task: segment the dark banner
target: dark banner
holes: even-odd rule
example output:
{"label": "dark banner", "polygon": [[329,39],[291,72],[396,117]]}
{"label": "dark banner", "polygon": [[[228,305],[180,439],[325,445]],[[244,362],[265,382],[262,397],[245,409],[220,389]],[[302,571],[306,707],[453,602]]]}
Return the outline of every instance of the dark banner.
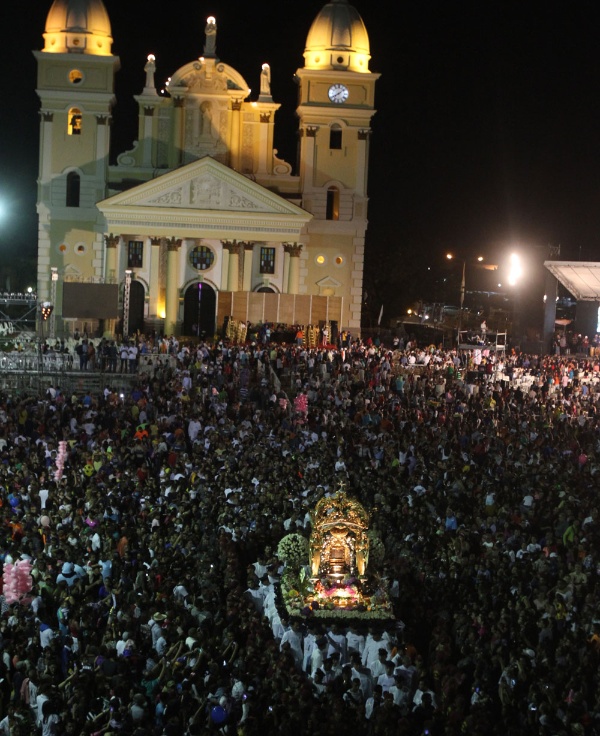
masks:
{"label": "dark banner", "polygon": [[119,317],[118,308],[118,284],[103,284],[64,282],[63,287],[63,295],[62,314],[63,318],[90,319],[111,319]]}

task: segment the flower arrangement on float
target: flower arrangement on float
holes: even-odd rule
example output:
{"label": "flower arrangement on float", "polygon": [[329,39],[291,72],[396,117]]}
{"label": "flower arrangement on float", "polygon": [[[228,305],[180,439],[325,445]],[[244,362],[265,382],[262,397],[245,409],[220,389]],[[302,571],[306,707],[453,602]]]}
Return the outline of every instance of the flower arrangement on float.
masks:
{"label": "flower arrangement on float", "polygon": [[369,582],[352,577],[341,580],[325,577],[313,582],[306,572],[306,568],[302,567],[299,571],[285,570],[281,580],[281,594],[288,616],[295,616],[320,618],[357,619],[384,619],[393,617],[392,605],[383,585],[372,586]]}
{"label": "flower arrangement on float", "polygon": [[299,569],[307,560],[309,547],[308,540],[300,534],[296,533],[290,533],[283,537],[280,541],[277,548],[277,557],[286,564],[286,568]]}

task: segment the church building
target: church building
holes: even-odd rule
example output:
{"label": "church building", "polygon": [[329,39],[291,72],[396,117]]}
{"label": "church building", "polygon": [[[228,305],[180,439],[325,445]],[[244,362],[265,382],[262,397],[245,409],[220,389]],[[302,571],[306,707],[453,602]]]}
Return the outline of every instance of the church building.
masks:
{"label": "church building", "polygon": [[[102,0],[54,0],[46,19],[43,50],[34,52],[38,67],[37,90],[41,105],[38,192],[38,300],[52,302],[57,336],[86,325],[88,331],[130,334],[136,330],[182,335],[213,334],[229,321],[329,327],[333,336],[337,330],[360,331],[365,241],[367,223],[369,142],[378,74],[369,71],[370,49],[367,31],[358,11],[345,0],[333,0],[324,6],[309,28],[304,51],[304,65],[295,72],[298,89],[298,160],[294,166],[276,156],[274,130],[279,104],[274,100],[269,65],[244,71],[260,80],[259,94],[252,94],[245,77],[218,57],[218,19],[210,16],[199,30],[198,49],[190,49],[191,61],[172,73],[166,92],[156,90],[156,58],[141,59],[137,138],[131,150],[111,153],[110,127],[120,60],[112,51],[113,37],[109,15]],[[114,36],[125,38],[132,29],[118,28]]]}

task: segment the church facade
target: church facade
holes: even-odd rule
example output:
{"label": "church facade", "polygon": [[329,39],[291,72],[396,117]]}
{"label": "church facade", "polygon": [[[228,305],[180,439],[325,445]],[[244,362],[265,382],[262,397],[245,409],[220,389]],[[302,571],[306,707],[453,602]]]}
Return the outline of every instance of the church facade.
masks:
{"label": "church facade", "polygon": [[[154,56],[148,56],[140,81],[138,135],[132,149],[112,157],[110,147],[111,112],[115,104],[114,81],[121,62],[112,52],[111,22],[102,0],[54,0],[46,19],[43,50],[34,52],[38,68],[37,93],[41,102],[38,195],[38,299],[52,302],[57,333],[67,333],[85,319],[88,328],[107,332],[155,329],[163,334],[214,334],[227,318],[249,322],[324,325],[360,332],[365,240],[370,123],[374,112],[375,85],[379,75],[369,70],[370,54],[368,34],[359,13],[345,0],[333,0],[324,6],[311,25],[304,50],[304,67],[297,69],[299,142],[297,168],[278,158],[274,143],[274,125],[279,106],[273,98],[268,64],[259,69],[260,92],[253,100],[245,78],[217,56],[217,20],[211,16],[205,23],[202,55],[174,72],[164,95],[156,90]],[[107,312],[73,298],[73,284],[113,285],[111,290],[93,292],[117,303]]]}

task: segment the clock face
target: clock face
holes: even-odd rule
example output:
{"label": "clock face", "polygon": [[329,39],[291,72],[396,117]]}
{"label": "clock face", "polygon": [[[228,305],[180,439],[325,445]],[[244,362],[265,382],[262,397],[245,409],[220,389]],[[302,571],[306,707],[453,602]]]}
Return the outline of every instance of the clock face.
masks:
{"label": "clock face", "polygon": [[349,91],[345,85],[341,84],[334,84],[328,89],[328,94],[330,101],[339,104],[343,103],[347,100],[349,95]]}

